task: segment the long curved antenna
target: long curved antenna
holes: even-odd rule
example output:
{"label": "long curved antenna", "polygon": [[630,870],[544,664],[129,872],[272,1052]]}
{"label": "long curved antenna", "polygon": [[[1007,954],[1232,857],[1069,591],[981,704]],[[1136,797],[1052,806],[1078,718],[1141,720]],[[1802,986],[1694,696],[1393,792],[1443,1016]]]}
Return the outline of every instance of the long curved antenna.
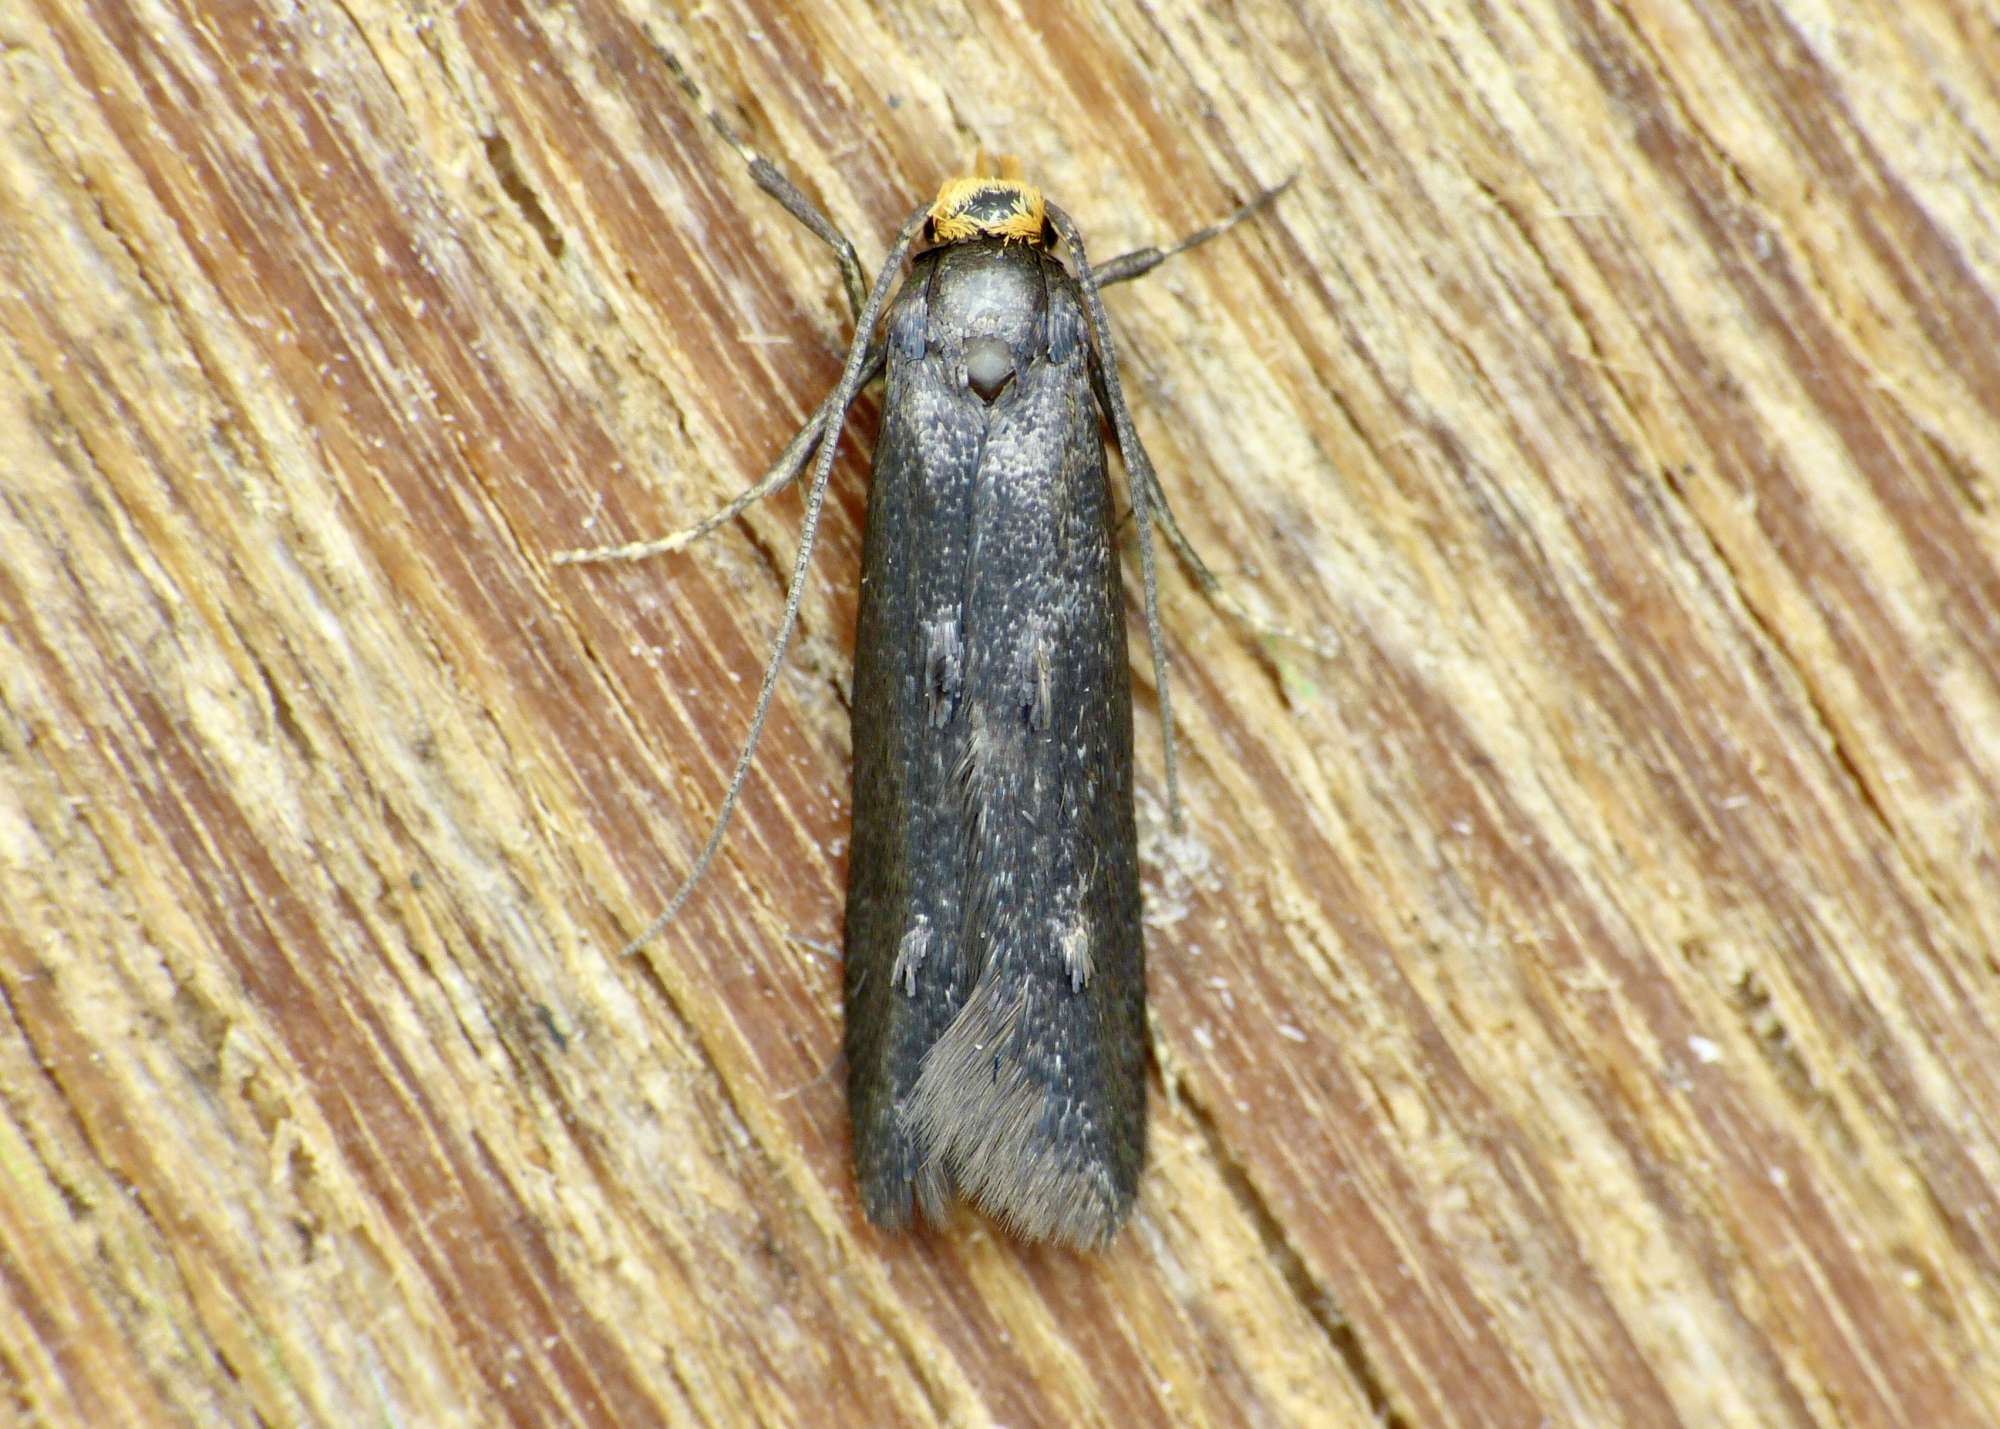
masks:
{"label": "long curved antenna", "polygon": [[[1174,735],[1168,681],[1168,659],[1158,614],[1157,578],[1152,545],[1150,461],[1144,462],[1145,476],[1139,476],[1128,461],[1128,488],[1139,539],[1145,612],[1161,723],[1170,823],[1177,833],[1181,828]],[[1121,453],[1144,452],[1121,391],[1110,329],[1096,278],[1091,268],[1080,231],[1063,209],[1048,202],[1045,213],[1061,239],[1068,245],[1077,274]]]}
{"label": "long curved antenna", "polygon": [[833,399],[831,425],[820,444],[801,529],[799,549],[788,588],[786,608],[764,675],[747,739],[733,771],[728,791],[707,841],[688,874],[661,914],[625,946],[624,955],[636,952],[671,922],[715,857],[738,798],[769,711],[779,673],[795,624],[845,412],[861,387],[872,332],[885,303],[887,292],[930,214],[928,202],[913,211],[900,228],[865,303]]}

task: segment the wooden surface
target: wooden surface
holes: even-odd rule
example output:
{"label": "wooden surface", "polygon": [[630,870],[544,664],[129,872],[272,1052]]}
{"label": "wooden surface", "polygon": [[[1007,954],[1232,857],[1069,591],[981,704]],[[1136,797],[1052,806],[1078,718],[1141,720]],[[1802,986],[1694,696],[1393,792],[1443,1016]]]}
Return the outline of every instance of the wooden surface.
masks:
{"label": "wooden surface", "polygon": [[[13,1423],[1972,1425],[2000,1419],[2000,27],[1991,4],[1181,5],[908,11],[769,5],[197,5],[28,0],[0,8],[0,1412]],[[717,805],[779,612],[801,506],[788,494],[685,556],[620,570],[553,567],[560,548],[659,532],[706,512],[759,471],[833,380],[849,329],[827,255],[753,188],[669,79],[667,51],[851,232],[871,265],[899,219],[978,146],[1017,154],[1106,255],[1180,234],[1297,171],[1273,213],[1110,299],[1137,421],[1188,530],[1248,605],[1338,647],[1335,659],[1257,640],[1166,573],[1188,833],[1166,834],[1151,680],[1135,647],[1157,1071],[1152,1160],[1135,1223],[1100,1257],[1019,1247],[978,1220],[895,1239],[860,1222],[847,1163],[836,960],[787,936],[838,944],[847,824],[845,691],[874,396],[851,418],[796,648],[727,850],[678,923],[639,959],[616,955],[686,870]]]}

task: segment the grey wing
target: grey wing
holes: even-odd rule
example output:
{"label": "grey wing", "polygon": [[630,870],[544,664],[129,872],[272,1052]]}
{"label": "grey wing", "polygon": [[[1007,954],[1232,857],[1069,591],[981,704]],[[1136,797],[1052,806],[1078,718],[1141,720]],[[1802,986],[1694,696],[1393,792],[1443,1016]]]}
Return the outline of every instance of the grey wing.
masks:
{"label": "grey wing", "polygon": [[1102,445],[1091,395],[1080,305],[1066,273],[1046,260],[1047,339],[989,411],[924,346],[921,265],[892,313],[889,388],[870,501],[854,690],[855,797],[847,921],[847,1053],[858,1181],[870,1220],[899,1227],[917,1200],[934,1220],[960,1192],[1026,1236],[1087,1245],[1107,1241],[1130,1211],[1144,1154],[1145,1021],[1132,788],[1129,670]]}
{"label": "grey wing", "polygon": [[926,1157],[902,1114],[924,1058],[963,1006],[975,972],[962,946],[963,849],[947,790],[962,753],[966,725],[955,719],[963,655],[958,626],[984,417],[952,394],[937,361],[924,358],[926,265],[919,264],[891,311],[889,373],[871,488],[858,618],[853,701],[853,820],[845,935],[845,1042],[857,1177],[865,1212],[877,1224],[898,1228],[910,1220],[914,1187]]}
{"label": "grey wing", "polygon": [[977,473],[963,606],[962,698],[953,721],[964,730],[950,792],[965,875],[961,935],[977,974],[961,1008],[927,1052],[904,1114],[931,1171],[917,1182],[925,1202],[954,1188],[1024,1235],[1088,1245],[1108,1240],[1129,1212],[1144,1154],[1145,1023],[1132,784],[1132,724],[1126,640],[1102,444],[1087,373],[1081,311],[1066,274],[1049,260],[1049,351],[1016,374],[1016,391],[996,406]]}

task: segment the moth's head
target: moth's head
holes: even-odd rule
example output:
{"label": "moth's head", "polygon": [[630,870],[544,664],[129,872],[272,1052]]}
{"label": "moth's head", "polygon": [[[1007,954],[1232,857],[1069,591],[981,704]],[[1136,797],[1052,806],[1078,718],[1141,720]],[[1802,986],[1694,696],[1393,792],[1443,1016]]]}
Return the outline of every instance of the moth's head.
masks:
{"label": "moth's head", "polygon": [[[1054,232],[1046,217],[1044,201],[1039,191],[1021,179],[1017,162],[1006,157],[989,166],[982,158],[974,166],[983,172],[953,179],[944,184],[930,210],[926,231],[931,242],[941,246],[981,238],[1053,246]],[[984,173],[989,167],[999,170],[997,174]]]}

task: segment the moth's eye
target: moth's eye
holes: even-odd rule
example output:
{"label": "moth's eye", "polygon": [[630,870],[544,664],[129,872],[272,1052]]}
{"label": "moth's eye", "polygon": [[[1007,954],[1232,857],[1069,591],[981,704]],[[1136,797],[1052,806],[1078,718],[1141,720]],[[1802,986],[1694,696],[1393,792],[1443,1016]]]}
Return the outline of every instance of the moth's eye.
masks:
{"label": "moth's eye", "polygon": [[1012,349],[1007,343],[995,338],[979,338],[966,342],[964,352],[968,383],[988,405],[995,401],[1013,377],[1015,369]]}

